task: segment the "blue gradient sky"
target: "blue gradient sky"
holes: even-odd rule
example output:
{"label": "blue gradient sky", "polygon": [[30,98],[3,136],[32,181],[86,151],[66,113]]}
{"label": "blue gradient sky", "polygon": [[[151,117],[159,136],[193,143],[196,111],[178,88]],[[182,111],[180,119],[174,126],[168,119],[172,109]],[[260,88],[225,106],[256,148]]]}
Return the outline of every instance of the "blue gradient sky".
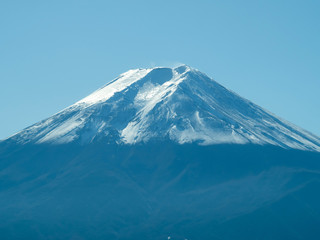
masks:
{"label": "blue gradient sky", "polygon": [[273,1],[237,1],[187,1],[78,1],[65,0],[63,1],[0,1],[0,111],[1,115],[0,140],[26,127],[55,113],[82,98],[130,68],[158,66],[171,66],[184,63],[196,68],[212,77],[221,84],[274,113],[320,136],[319,120],[320,116],[320,65],[320,1]]}

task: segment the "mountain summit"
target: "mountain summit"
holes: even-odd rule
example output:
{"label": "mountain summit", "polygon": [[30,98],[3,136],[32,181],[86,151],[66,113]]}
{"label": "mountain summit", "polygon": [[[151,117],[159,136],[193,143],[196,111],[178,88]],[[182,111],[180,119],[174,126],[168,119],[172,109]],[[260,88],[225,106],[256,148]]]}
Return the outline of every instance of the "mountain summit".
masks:
{"label": "mountain summit", "polygon": [[128,144],[143,143],[157,141],[172,141],[180,144],[187,143],[197,143],[201,145],[208,145],[226,143],[244,144],[249,143],[263,145],[268,144],[280,146],[284,148],[292,148],[304,150],[320,151],[320,138],[280,118],[225,88],[203,73],[186,65],[175,68],[158,67],[154,68],[129,70],[93,93],[60,112],[49,118],[33,125],[14,135],[10,139],[20,143],[47,143],[60,144],[74,142],[84,144],[95,141],[104,141],[109,143]]}

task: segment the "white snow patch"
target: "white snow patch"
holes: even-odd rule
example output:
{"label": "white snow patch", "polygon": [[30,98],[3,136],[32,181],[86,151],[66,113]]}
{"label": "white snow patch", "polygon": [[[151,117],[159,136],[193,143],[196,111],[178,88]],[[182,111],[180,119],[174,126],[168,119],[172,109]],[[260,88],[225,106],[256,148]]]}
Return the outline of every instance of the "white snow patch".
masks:
{"label": "white snow patch", "polygon": [[169,133],[170,139],[171,139],[178,142],[179,144],[190,143],[197,141],[199,141],[201,146],[202,145],[220,144],[227,143],[231,143],[244,144],[249,142],[246,139],[242,137],[238,134],[233,131],[231,133],[229,132],[224,132],[220,130],[214,130],[207,128],[199,129],[195,129],[191,127],[186,129],[180,130],[178,130],[176,126],[174,126],[170,129]]}
{"label": "white snow patch", "polygon": [[[72,130],[76,129],[78,127],[83,124],[84,120],[78,115],[77,115],[64,122],[59,126],[55,128],[39,140],[38,139],[38,143],[51,142],[57,141],[60,143],[66,143],[71,141],[78,137],[75,133],[71,134]],[[64,138],[60,140],[59,140],[62,136]]]}
{"label": "white snow patch", "polygon": [[152,69],[134,69],[120,75],[121,76],[100,89],[91,94],[85,98],[75,103],[75,105],[82,104],[90,105],[105,101],[106,101],[112,97],[116,92],[119,92],[123,90],[135,82],[146,76]]}
{"label": "white snow patch", "polygon": [[151,82],[148,82],[143,85],[143,86],[139,91],[134,100],[134,105],[138,107],[140,107],[144,106],[147,101],[149,101],[157,94],[161,91],[161,85],[157,84],[157,85],[152,84]]}

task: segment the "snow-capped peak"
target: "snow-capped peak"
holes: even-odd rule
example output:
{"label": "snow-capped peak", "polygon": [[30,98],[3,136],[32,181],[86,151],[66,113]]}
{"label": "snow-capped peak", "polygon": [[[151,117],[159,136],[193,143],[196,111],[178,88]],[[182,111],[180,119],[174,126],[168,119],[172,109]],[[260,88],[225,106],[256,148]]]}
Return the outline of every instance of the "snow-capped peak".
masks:
{"label": "snow-capped peak", "polygon": [[[114,95],[115,93],[120,92],[129,87],[134,83],[144,78],[149,72],[164,69],[164,67],[154,67],[156,68],[140,69],[133,69],[126,72],[122,74],[117,78],[107,84],[101,88],[76,103],[76,104],[80,104],[91,105],[106,101]],[[179,66],[179,67],[172,69],[174,75],[176,80],[178,79],[178,76],[191,70],[190,66],[184,65]],[[169,82],[164,85],[170,84]]]}
{"label": "snow-capped peak", "polygon": [[59,144],[71,142],[77,142],[83,144],[94,141],[101,141],[126,144],[132,144],[151,141],[173,141],[181,144],[195,142],[201,144],[212,144],[227,143],[244,144],[248,143],[277,145],[281,147],[320,151],[320,139],[316,136],[293,125],[279,118],[249,101],[228,90],[204,74],[185,65],[175,68],[158,67],[154,68],[129,70],[93,93],[57,114],[26,129],[15,135],[9,139],[22,143],[32,142],[37,143],[52,143]]}

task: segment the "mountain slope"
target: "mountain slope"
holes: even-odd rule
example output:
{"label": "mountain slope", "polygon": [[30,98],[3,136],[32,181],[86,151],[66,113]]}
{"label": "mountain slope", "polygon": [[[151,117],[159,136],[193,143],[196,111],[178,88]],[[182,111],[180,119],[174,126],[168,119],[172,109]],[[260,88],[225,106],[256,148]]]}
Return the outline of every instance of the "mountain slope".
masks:
{"label": "mountain slope", "polygon": [[0,239],[119,239],[123,240],[152,239],[159,240],[171,237],[178,240],[189,239],[229,239],[249,240],[260,239],[318,239],[320,232],[319,226],[320,220],[319,195],[320,177],[320,154],[316,152],[284,149],[270,145],[235,144],[202,146],[194,144],[154,143],[127,145],[96,143],[87,145],[69,144],[50,145],[44,144],[12,145],[5,150],[0,147]]}
{"label": "mountain slope", "polygon": [[279,118],[223,87],[205,75],[187,66],[172,69],[168,68],[138,69],[129,71],[92,94],[53,116],[20,132],[0,143],[0,239],[9,240],[41,239],[132,240],[142,239],[203,240],[219,239],[226,240],[286,239],[303,240],[318,240],[320,233],[320,165],[319,138]]}
{"label": "mountain slope", "polygon": [[53,116],[30,127],[12,136],[10,140],[21,143],[49,143],[60,144],[72,142],[77,142],[83,144],[102,139],[107,143],[121,143],[132,144],[153,141],[163,141],[170,140],[179,144],[195,142],[203,145],[227,143],[247,144],[247,143],[276,145],[286,148],[320,151],[320,139],[316,136],[281,119],[249,101],[228,90],[204,74],[187,66],[182,66],[173,69],[169,68],[137,69],[128,71],[92,94]]}

